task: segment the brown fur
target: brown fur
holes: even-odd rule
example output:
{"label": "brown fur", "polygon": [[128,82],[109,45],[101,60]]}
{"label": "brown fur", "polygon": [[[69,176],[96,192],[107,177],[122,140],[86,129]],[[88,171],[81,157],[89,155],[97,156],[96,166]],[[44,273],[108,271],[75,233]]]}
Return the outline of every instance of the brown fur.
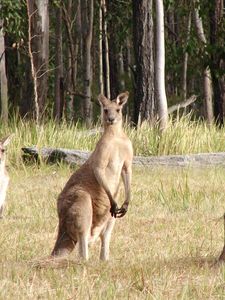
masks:
{"label": "brown fur", "polygon": [[[121,217],[126,213],[130,199],[131,169],[133,154],[132,146],[130,141],[122,129],[122,108],[128,97],[128,92],[119,95],[115,100],[111,101],[101,95],[98,97],[102,107],[102,116],[104,128],[104,132],[96,146],[95,150],[86,162],[72,175],[59,196],[57,204],[59,220],[59,229],[56,243],[52,253],[53,256],[61,256],[70,253],[77,242],[79,242],[80,256],[86,259],[88,258],[88,242],[94,241],[99,235],[102,241],[100,259],[108,259],[109,253],[109,242],[116,217]],[[125,202],[119,210],[116,201],[121,175],[125,189]]]}

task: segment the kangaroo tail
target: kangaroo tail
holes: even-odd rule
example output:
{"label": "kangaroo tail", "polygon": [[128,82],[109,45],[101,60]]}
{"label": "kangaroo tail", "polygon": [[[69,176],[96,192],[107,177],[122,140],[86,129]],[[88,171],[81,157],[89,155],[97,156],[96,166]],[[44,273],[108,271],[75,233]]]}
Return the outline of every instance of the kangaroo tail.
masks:
{"label": "kangaroo tail", "polygon": [[59,223],[59,227],[57,239],[55,245],[51,254],[51,256],[57,256],[59,257],[67,255],[73,250],[77,242],[78,241],[74,241],[69,235],[64,227],[60,224]]}

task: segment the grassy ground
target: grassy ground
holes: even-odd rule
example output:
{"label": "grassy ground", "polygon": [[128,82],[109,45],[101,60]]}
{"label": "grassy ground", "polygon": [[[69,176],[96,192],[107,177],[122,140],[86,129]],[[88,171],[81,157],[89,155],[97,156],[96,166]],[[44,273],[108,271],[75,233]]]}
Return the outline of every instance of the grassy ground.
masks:
{"label": "grassy ground", "polygon": [[99,242],[92,246],[90,250],[90,259],[87,263],[80,262],[75,251],[71,254],[68,261],[63,261],[59,264],[45,261],[55,242],[57,227],[56,204],[56,197],[73,170],[65,166],[57,166],[24,167],[20,170],[11,164],[10,169],[11,179],[4,219],[0,221],[0,299],[136,299],[224,299],[225,291],[225,268],[214,264],[223,246],[223,222],[220,218],[225,210],[224,198],[225,192],[225,170],[221,168],[187,169],[167,169],[163,168],[147,169],[135,169],[134,174],[132,191],[132,201],[129,211],[125,217],[117,221],[111,241],[111,256],[109,262],[103,263],[98,260],[99,250]]}

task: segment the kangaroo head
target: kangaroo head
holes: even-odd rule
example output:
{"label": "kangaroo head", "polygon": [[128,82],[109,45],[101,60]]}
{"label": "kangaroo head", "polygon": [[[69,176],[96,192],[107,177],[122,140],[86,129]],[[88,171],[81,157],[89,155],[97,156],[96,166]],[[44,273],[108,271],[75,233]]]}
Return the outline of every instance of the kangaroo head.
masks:
{"label": "kangaroo head", "polygon": [[9,136],[7,136],[4,138],[0,140],[0,159],[1,161],[4,157],[5,150],[7,145],[9,144],[11,138],[10,134]]}
{"label": "kangaroo head", "polygon": [[107,125],[112,125],[122,121],[122,109],[124,105],[127,101],[129,94],[129,92],[125,92],[120,94],[114,99],[112,101],[107,98],[103,95],[99,95],[98,98],[99,101],[101,105],[102,111],[102,115],[103,123]]}

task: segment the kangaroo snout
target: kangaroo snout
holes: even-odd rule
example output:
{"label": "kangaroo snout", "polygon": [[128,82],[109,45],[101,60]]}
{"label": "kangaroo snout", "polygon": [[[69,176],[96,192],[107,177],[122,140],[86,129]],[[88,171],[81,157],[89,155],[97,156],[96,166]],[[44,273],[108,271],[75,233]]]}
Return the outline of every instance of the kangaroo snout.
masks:
{"label": "kangaroo snout", "polygon": [[115,122],[115,117],[108,117],[107,122],[107,123],[112,124]]}

